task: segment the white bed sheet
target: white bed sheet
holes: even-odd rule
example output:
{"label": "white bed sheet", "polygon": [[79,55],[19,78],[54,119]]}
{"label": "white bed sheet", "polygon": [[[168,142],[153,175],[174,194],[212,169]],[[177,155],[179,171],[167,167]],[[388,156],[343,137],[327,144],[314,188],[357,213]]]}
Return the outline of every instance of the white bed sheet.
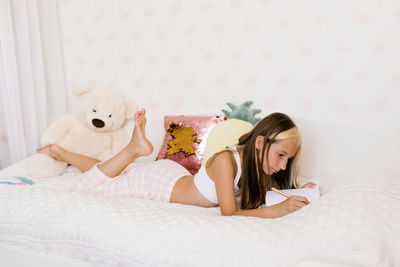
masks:
{"label": "white bed sheet", "polygon": [[274,219],[265,219],[245,217],[222,217],[218,208],[204,208],[136,199],[102,197],[80,192],[72,192],[71,188],[80,175],[73,172],[56,178],[38,180],[34,186],[10,186],[0,190],[0,243],[29,250],[86,261],[94,266],[337,266],[400,266],[400,188],[399,177],[364,176],[360,177],[320,177],[311,180],[321,186],[322,197],[306,207],[285,217]]}
{"label": "white bed sheet", "polygon": [[0,252],[1,266],[10,267],[49,267],[89,267],[94,266],[89,263],[85,261],[77,259],[70,258],[58,255],[50,255],[45,252],[32,251],[29,249],[23,249],[20,247],[0,244]]}

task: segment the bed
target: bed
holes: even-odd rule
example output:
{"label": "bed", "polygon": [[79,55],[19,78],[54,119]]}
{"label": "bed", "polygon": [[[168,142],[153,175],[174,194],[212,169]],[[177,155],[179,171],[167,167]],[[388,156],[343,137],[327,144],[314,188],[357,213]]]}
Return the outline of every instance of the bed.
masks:
{"label": "bed", "polygon": [[[72,167],[59,177],[36,179],[34,185],[0,187],[0,254],[3,266],[74,266],[400,266],[400,165],[398,159],[400,142],[369,133],[323,122],[297,118],[296,122],[303,135],[303,177],[302,182],[311,181],[320,185],[321,198],[302,209],[281,218],[267,219],[244,217],[222,217],[218,208],[205,208],[137,199],[103,197],[70,190],[81,174]],[[154,144],[160,144],[163,137],[160,130],[161,118],[148,127],[149,136]],[[0,176],[9,176],[24,170],[24,160],[1,171]]]}

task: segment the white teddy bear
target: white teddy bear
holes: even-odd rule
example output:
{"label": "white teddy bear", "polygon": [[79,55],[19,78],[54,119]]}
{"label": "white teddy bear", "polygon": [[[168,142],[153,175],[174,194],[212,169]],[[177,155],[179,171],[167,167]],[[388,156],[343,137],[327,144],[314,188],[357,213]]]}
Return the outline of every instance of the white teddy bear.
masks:
{"label": "white teddy bear", "polygon": [[[116,91],[104,89],[80,88],[74,92],[77,100],[77,109],[75,113],[65,115],[53,122],[43,133],[40,140],[41,146],[45,146],[49,144],[58,144],[63,148],[72,152],[84,155],[101,160],[105,160],[116,154],[129,142],[130,138],[129,134],[122,128],[126,122],[134,117],[135,111],[134,105]],[[66,163],[54,160],[46,154],[36,153],[27,162],[28,177],[32,178],[43,177],[52,177],[61,174],[67,167]]]}

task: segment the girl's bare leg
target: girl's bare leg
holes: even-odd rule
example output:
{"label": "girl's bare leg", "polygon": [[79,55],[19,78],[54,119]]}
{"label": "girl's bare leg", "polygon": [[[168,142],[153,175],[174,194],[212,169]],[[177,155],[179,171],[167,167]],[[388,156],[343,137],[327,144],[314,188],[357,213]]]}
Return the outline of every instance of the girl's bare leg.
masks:
{"label": "girl's bare leg", "polygon": [[133,161],[138,157],[150,155],[153,151],[153,147],[149,140],[146,138],[145,131],[146,118],[145,117],[145,110],[143,109],[140,111],[136,112],[134,120],[135,126],[130,143],[120,152],[110,159],[98,165],[98,168],[105,174],[110,177],[114,177],[118,175]]}
{"label": "girl's bare leg", "polygon": [[82,155],[73,153],[64,149],[56,144],[51,144],[37,150],[39,153],[43,153],[48,154],[55,159],[61,161],[66,162],[78,168],[82,171],[84,172],[90,169],[96,164],[101,161],[99,161],[99,160]]}
{"label": "girl's bare leg", "polygon": [[[114,156],[108,160],[98,165],[98,168],[106,175],[110,177],[114,177],[118,175],[133,161],[137,158],[142,156],[146,156],[152,153],[153,149],[152,145],[145,135],[145,127],[146,121],[144,108],[143,110],[136,112],[134,120],[135,122],[135,126],[130,143],[127,146]],[[66,150],[55,144],[54,144],[38,149],[38,152],[48,154],[52,157],[57,160],[66,162],[78,168],[83,171],[87,171],[100,161],[99,160],[82,155],[73,153]]]}

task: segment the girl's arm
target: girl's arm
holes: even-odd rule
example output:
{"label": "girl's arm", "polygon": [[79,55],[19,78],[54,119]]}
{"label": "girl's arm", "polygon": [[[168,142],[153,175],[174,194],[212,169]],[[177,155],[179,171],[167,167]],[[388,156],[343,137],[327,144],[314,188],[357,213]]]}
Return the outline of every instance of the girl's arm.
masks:
{"label": "girl's arm", "polygon": [[238,210],[236,204],[236,199],[234,189],[234,178],[237,172],[237,167],[233,156],[231,152],[223,152],[215,157],[208,168],[210,175],[210,177],[214,179],[220,209],[223,216],[232,216],[236,215],[243,216],[251,216],[267,218],[281,217],[302,207],[309,203],[306,198],[299,196],[292,196],[280,203],[269,207],[245,210]]}
{"label": "girl's arm", "polygon": [[284,201],[280,203],[267,207],[260,208],[256,209],[244,210],[237,210],[230,215],[248,216],[252,216],[266,218],[272,218],[281,217],[286,215],[303,207],[309,203],[307,199],[301,196],[291,196]]}
{"label": "girl's arm", "polygon": [[231,152],[226,151],[217,155],[213,160],[208,168],[210,172],[210,177],[214,179],[218,201],[222,215],[227,216],[233,215],[233,213],[237,211],[236,203],[236,199],[234,189],[234,179],[236,175],[237,171],[237,167],[233,156]]}

